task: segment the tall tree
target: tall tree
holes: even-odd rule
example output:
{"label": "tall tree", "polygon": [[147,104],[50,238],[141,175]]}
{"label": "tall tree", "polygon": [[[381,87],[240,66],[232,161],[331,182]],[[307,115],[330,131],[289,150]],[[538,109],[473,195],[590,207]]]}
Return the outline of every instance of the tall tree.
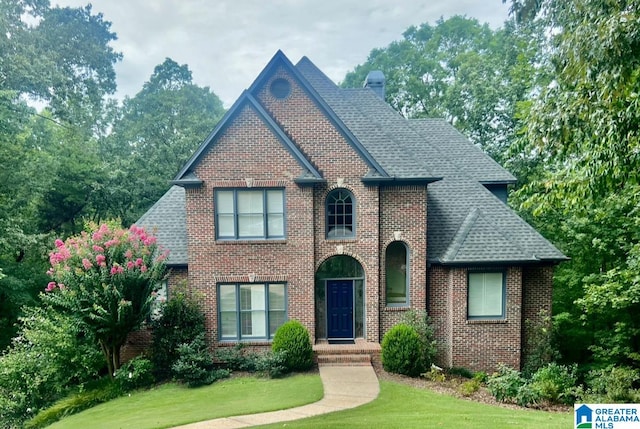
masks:
{"label": "tall tree", "polygon": [[366,63],[358,66],[346,76],[343,86],[361,86],[368,72],[375,69],[383,70],[387,81],[387,101],[406,117],[444,117],[497,160],[502,162],[505,148],[509,146],[517,128],[516,106],[530,95],[539,85],[537,80],[544,77],[537,71],[541,62],[538,39],[540,32],[530,26],[515,27],[514,22],[506,22],[504,29],[492,30],[487,24],[481,25],[477,20],[459,16],[455,16],[446,20],[438,20],[434,26],[427,23],[406,29],[403,40],[393,42],[386,48],[372,50]]}
{"label": "tall tree", "polygon": [[[91,159],[92,141],[106,128],[103,119],[104,96],[115,91],[114,63],[121,57],[109,44],[116,37],[101,14],[93,14],[90,6],[82,8],[67,8],[51,7],[48,0],[1,0],[0,5],[0,125],[0,268],[6,276],[0,280],[0,349],[6,345],[21,305],[36,300],[35,285],[42,280],[36,273],[40,271],[46,230],[73,223],[68,220],[52,222],[58,215],[68,213],[67,208],[57,205],[76,193],[77,180],[87,180],[85,173],[64,164],[79,158]],[[44,103],[45,109],[39,113],[24,102],[29,99]],[[59,178],[61,171],[67,174],[64,181]]]}
{"label": "tall tree", "polygon": [[104,207],[111,215],[120,217],[125,224],[133,222],[170,187],[169,182],[197,147],[211,131],[224,113],[222,102],[208,87],[200,87],[192,82],[192,74],[187,65],[180,65],[168,57],[163,63],[155,67],[154,72],[138,94],[131,98],[125,98],[111,135],[101,141],[101,149],[105,158],[114,160],[116,167],[111,170],[109,190],[105,195],[110,199],[104,201]]}
{"label": "tall tree", "polygon": [[558,289],[563,290],[555,304],[567,311],[561,319],[564,326],[574,330],[583,329],[584,346],[592,355],[578,351],[595,365],[620,364],[640,367],[640,320],[634,316],[640,309],[640,267],[638,263],[640,242],[640,181],[637,173],[640,167],[640,30],[640,2],[619,0],[606,1],[586,0],[565,1],[548,0],[541,2],[555,77],[523,114],[526,118],[521,155],[539,158],[544,166],[536,179],[520,190],[517,196],[540,224],[554,224],[555,237],[574,260],[559,271]]}

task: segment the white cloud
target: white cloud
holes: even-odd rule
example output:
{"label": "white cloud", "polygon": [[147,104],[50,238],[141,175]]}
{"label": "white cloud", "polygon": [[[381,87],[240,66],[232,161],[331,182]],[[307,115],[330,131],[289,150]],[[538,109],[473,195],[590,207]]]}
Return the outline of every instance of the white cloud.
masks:
{"label": "white cloud", "polygon": [[[181,64],[187,63],[197,84],[210,87],[228,108],[249,85],[279,48],[295,63],[303,56],[307,56],[331,78],[338,83],[346,73],[365,60],[372,48],[387,46],[391,41],[400,39],[405,28],[425,22],[433,23],[442,16],[447,17],[457,14],[473,17],[494,27],[499,27],[507,17],[508,6],[500,0],[366,0],[326,0],[322,1],[302,0],[131,0],[127,1],[93,0],[93,11],[103,13],[105,20],[112,21],[112,30],[119,36],[112,46],[124,55],[123,61],[116,66],[118,85],[117,97],[132,96],[139,91],[156,66],[169,57]],[[53,0],[60,6],[83,6],[87,1],[75,0]]]}

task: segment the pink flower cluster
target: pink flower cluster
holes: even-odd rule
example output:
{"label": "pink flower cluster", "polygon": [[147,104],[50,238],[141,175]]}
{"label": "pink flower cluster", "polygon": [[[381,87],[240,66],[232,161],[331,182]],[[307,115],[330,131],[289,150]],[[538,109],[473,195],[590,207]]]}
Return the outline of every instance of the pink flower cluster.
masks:
{"label": "pink flower cluster", "polygon": [[[138,270],[142,273],[146,273],[150,267],[144,262],[156,251],[152,246],[156,245],[156,238],[148,235],[143,228],[133,225],[129,230],[117,229],[112,229],[106,224],[102,224],[92,233],[83,232],[78,236],[70,238],[65,241],[55,239],[55,250],[49,254],[51,267],[46,273],[57,280],[66,279],[70,276],[76,281],[92,272],[104,273],[113,276],[124,274],[128,271]],[[44,290],[50,292],[61,285],[51,281]],[[164,252],[153,261],[158,264],[167,258],[168,252]]]}

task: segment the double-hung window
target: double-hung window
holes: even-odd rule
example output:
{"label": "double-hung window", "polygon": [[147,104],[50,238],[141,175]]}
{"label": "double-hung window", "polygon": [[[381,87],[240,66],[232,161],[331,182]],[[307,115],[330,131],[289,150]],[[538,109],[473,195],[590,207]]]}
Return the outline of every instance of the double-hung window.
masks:
{"label": "double-hung window", "polygon": [[245,284],[234,283],[230,284],[218,284],[219,335],[221,340],[264,340],[273,338],[276,331],[286,320],[286,285],[282,283],[251,283]]}
{"label": "double-hung window", "polygon": [[470,272],[468,275],[468,315],[469,319],[505,319],[505,301],[506,289],[504,279],[504,272]]}
{"label": "double-hung window", "polygon": [[285,237],[284,194],[284,189],[220,189],[215,192],[216,238],[225,240],[252,239],[281,239]]}

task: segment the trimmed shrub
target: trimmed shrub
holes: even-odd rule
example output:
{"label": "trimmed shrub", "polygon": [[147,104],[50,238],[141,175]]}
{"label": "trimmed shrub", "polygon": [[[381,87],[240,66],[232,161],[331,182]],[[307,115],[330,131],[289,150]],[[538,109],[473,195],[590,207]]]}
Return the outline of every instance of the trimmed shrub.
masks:
{"label": "trimmed shrub", "polygon": [[228,369],[234,371],[242,371],[253,372],[257,370],[258,361],[260,360],[260,356],[256,353],[247,350],[242,343],[238,343],[234,347],[228,348],[219,348],[215,353],[216,361],[220,362]]}
{"label": "trimmed shrub", "polygon": [[257,356],[256,363],[256,371],[257,371],[271,378],[280,378],[288,372],[286,364],[287,358],[287,352],[283,350],[276,352],[268,352]]}
{"label": "trimmed shrub", "polygon": [[531,380],[531,387],[540,399],[554,403],[573,404],[575,400],[575,389],[577,381],[577,367],[574,365],[569,367],[556,364],[557,363],[551,363],[537,370]]}
{"label": "trimmed shrub", "polygon": [[398,324],[393,327],[384,335],[381,347],[382,353],[381,355],[383,367],[386,371],[416,377],[426,370],[422,356],[422,342],[419,334],[412,326],[405,324]]}
{"label": "trimmed shrub", "polygon": [[474,373],[468,369],[463,367],[453,367],[448,370],[448,373],[454,375],[458,375],[462,377],[470,379],[474,378]]}
{"label": "trimmed shrub", "polygon": [[211,384],[216,380],[217,375],[214,371],[214,365],[213,360],[207,349],[204,337],[204,334],[197,336],[192,342],[178,345],[178,357],[172,367],[173,374],[177,381],[183,382],[190,387],[194,387]]}
{"label": "trimmed shrub", "polygon": [[152,322],[153,336],[151,359],[153,363],[156,378],[160,380],[170,378],[172,374],[172,367],[179,357],[178,347],[182,344],[189,344],[199,336],[205,334],[205,316],[199,303],[186,290],[185,284],[181,284],[178,288],[172,291],[170,299],[160,307],[161,316]]}
{"label": "trimmed shrub", "polygon": [[479,380],[474,378],[470,380],[466,381],[459,386],[458,391],[464,396],[470,396],[472,395],[480,389],[481,383]]}
{"label": "trimmed shrub", "polygon": [[276,353],[286,351],[285,361],[286,368],[290,371],[305,371],[309,369],[313,366],[313,350],[308,331],[299,321],[293,320],[289,320],[279,327],[275,334],[272,345],[272,351]]}
{"label": "trimmed shrub", "polygon": [[418,334],[420,339],[420,357],[422,361],[422,365],[425,369],[430,368],[437,353],[437,348],[435,338],[434,329],[431,320],[426,311],[422,310],[417,310],[411,309],[403,314],[402,323],[406,324],[414,328]]}
{"label": "trimmed shrub", "polygon": [[141,356],[138,356],[122,365],[115,373],[115,381],[119,383],[123,391],[129,391],[140,388],[149,386],[154,383],[155,380],[153,374],[153,365],[151,361]]}

